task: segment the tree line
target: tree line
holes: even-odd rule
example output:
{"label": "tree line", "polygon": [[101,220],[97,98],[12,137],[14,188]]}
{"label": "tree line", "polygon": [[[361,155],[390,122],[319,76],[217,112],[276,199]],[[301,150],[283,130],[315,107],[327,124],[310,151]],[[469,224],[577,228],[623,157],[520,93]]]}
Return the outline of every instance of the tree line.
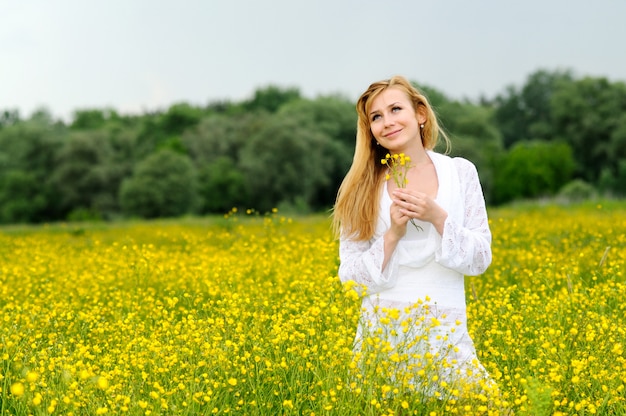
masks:
{"label": "tree line", "polygon": [[[337,95],[304,98],[298,89],[272,85],[257,89],[251,98],[237,102],[221,101],[199,107],[179,102],[166,110],[134,115],[123,115],[112,109],[77,109],[71,122],[56,121],[45,108],[23,119],[16,110],[0,111],[0,223],[36,223],[68,220],[169,217],[229,212],[232,207],[251,208],[263,213],[274,208],[307,213],[331,208],[339,185],[351,162],[356,132],[356,114],[353,101]],[[626,190],[626,84],[601,77],[575,77],[571,71],[538,71],[532,73],[521,87],[510,86],[493,98],[455,100],[427,85],[416,84],[428,96],[452,140],[451,156],[463,156],[477,165],[488,204],[497,205],[517,200],[562,194],[587,196],[595,192],[608,196],[623,196]]]}

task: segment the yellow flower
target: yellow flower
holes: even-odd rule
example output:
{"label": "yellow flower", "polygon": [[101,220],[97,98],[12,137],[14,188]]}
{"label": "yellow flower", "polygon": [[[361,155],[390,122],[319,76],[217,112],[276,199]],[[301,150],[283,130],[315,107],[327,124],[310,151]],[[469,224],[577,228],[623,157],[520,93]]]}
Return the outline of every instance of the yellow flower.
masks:
{"label": "yellow flower", "polygon": [[232,386],[236,386],[237,384],[237,379],[235,378],[231,378],[229,379],[228,380],[228,384],[230,384]]}
{"label": "yellow flower", "polygon": [[389,172],[386,176],[386,181],[393,177],[394,181],[399,188],[404,188],[406,184],[406,176],[408,171],[412,166],[406,162],[410,162],[410,158],[405,157],[404,154],[395,154],[393,155],[387,154],[385,159],[381,159],[381,164],[389,166]]}
{"label": "yellow flower", "polygon": [[109,383],[106,377],[101,376],[97,379],[96,383],[97,387],[103,390],[107,389],[109,385]]}
{"label": "yellow flower", "polygon": [[15,396],[19,397],[23,395],[25,390],[24,385],[20,382],[16,382],[11,385],[10,390],[11,394]]}
{"label": "yellow flower", "polygon": [[26,374],[26,381],[30,383],[35,382],[38,378],[38,373],[34,371],[28,371]]}
{"label": "yellow flower", "polygon": [[[386,182],[393,177],[394,182],[398,188],[405,188],[408,184],[408,180],[407,176],[410,169],[413,167],[410,156],[401,153],[399,154],[386,154],[385,159],[381,159],[381,164],[388,166],[389,170],[385,177]],[[421,231],[423,229],[415,223],[412,218],[410,221],[416,229]]]}

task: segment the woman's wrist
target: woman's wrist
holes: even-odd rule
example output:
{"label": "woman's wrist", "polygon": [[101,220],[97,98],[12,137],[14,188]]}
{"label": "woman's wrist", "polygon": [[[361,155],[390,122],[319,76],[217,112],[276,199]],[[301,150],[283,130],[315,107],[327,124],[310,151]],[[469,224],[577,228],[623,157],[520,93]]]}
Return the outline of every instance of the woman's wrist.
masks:
{"label": "woman's wrist", "polygon": [[386,246],[391,245],[389,246],[395,247],[402,237],[403,236],[399,235],[392,230],[394,229],[390,229],[385,232],[383,239],[384,237],[385,244]]}
{"label": "woman's wrist", "polygon": [[440,235],[443,235],[445,223],[448,217],[448,213],[444,210],[443,209],[441,214],[437,216],[436,220],[432,222],[433,225]]}

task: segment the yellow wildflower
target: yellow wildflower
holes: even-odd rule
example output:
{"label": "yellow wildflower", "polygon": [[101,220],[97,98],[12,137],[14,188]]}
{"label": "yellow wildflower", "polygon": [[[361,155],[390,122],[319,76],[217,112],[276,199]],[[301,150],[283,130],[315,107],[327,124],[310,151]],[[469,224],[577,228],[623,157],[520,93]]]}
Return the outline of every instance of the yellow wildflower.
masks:
{"label": "yellow wildflower", "polygon": [[11,394],[18,397],[23,395],[25,390],[24,387],[24,385],[20,382],[16,382],[11,385],[10,390]]}

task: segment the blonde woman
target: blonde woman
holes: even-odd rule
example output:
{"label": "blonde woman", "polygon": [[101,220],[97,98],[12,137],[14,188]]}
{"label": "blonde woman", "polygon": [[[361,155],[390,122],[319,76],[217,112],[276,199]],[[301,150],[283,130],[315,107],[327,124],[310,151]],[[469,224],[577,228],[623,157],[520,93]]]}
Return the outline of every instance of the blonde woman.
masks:
{"label": "blonde woman", "polygon": [[[404,78],[397,76],[387,80],[373,83],[357,101],[358,120],[356,146],[352,165],[339,189],[333,216],[335,229],[340,239],[340,280],[363,289],[363,319],[357,331],[355,350],[363,354],[363,345],[376,346],[393,358],[404,373],[396,377],[430,392],[442,390],[442,385],[455,392],[469,380],[484,386],[489,378],[476,356],[476,351],[467,330],[464,276],[482,274],[491,263],[491,237],[483,193],[475,165],[462,158],[452,158],[433,150],[440,138],[449,144],[426,97]],[[398,167],[406,177],[398,183],[390,179],[393,155],[401,155],[407,163]],[[436,373],[436,377],[424,377],[429,371]]]}

